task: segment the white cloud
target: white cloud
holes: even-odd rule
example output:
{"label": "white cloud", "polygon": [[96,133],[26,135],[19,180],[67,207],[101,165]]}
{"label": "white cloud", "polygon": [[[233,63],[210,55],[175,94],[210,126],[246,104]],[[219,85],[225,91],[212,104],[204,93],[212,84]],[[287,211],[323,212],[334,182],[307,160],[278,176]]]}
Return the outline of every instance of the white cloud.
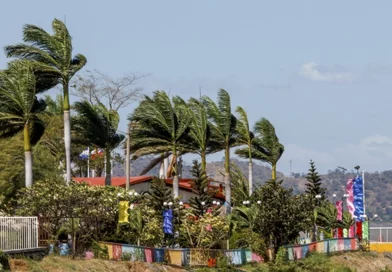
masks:
{"label": "white cloud", "polygon": [[279,164],[278,170],[284,172],[285,174],[289,174],[290,168],[289,161],[292,160],[292,168],[293,172],[306,173],[311,159],[315,161],[318,169],[320,173],[325,173],[329,170],[333,170],[338,166],[342,166],[350,170],[355,166],[359,165],[366,171],[380,171],[392,169],[392,137],[380,135],[370,135],[357,142],[334,148],[328,151],[320,151],[303,148],[295,144],[286,145],[285,151]]}
{"label": "white cloud", "polygon": [[323,66],[313,62],[308,62],[301,66],[299,74],[303,77],[310,80],[314,81],[331,82],[351,82],[355,80],[355,75],[347,70],[342,66],[336,65],[332,67]]}

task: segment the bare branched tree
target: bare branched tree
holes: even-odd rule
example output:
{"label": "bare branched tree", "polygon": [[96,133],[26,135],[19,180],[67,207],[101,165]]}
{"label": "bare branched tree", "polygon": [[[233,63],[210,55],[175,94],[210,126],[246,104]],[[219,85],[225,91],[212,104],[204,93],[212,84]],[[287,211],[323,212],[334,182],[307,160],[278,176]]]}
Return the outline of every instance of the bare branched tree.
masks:
{"label": "bare branched tree", "polygon": [[88,100],[92,104],[102,103],[109,109],[118,111],[119,109],[127,106],[132,102],[136,100],[141,96],[142,88],[137,86],[138,82],[143,78],[149,76],[148,74],[130,73],[118,78],[114,78],[97,70],[92,71],[88,71],[83,75],[76,77],[72,84],[73,90],[71,91],[72,95]]}

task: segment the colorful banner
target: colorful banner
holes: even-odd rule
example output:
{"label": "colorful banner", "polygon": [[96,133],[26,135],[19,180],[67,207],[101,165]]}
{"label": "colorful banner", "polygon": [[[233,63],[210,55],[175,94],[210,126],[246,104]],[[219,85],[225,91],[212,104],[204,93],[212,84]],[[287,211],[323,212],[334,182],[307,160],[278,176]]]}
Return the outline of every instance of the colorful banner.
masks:
{"label": "colorful banner", "polygon": [[369,222],[370,221],[366,220],[362,222],[362,236],[364,240],[369,240]]}
{"label": "colorful banner", "polygon": [[164,233],[167,234],[173,235],[173,226],[172,222],[173,218],[173,213],[172,209],[168,209],[163,211],[163,219],[164,217],[163,227]]}
{"label": "colorful banner", "polygon": [[364,212],[363,193],[363,182],[362,177],[358,176],[354,179],[353,191],[354,197],[354,205],[355,209],[354,214],[356,217],[356,221],[360,221],[362,222],[364,218],[363,219]]}
{"label": "colorful banner", "polygon": [[342,221],[342,215],[343,205],[343,201],[336,201],[337,216],[337,220]]}
{"label": "colorful banner", "polygon": [[346,190],[346,194],[348,194],[347,201],[347,205],[349,213],[354,217],[355,208],[354,206],[354,202],[353,185],[353,180],[351,179],[349,179],[347,183]]}
{"label": "colorful banner", "polygon": [[127,201],[120,201],[119,204],[119,223],[127,223],[130,221],[128,220],[129,216],[128,212],[129,206],[129,202]]}
{"label": "colorful banner", "polygon": [[356,224],[356,236],[358,236],[358,238],[362,239],[362,223],[361,221],[357,221]]}

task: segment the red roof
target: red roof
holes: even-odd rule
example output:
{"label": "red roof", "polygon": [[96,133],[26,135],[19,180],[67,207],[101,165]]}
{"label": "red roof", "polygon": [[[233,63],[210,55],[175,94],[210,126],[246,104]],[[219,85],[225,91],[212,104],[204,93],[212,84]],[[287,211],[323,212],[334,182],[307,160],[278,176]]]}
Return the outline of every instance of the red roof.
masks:
{"label": "red roof", "polygon": [[[77,182],[84,182],[90,185],[97,186],[105,186],[105,177],[76,177],[72,179]],[[153,176],[137,176],[133,177],[130,177],[130,185],[133,185],[145,182],[150,182],[153,178]],[[112,177],[111,180],[112,186],[116,186],[125,187],[126,185],[126,177]],[[184,190],[191,191],[192,189],[191,183],[192,179],[180,179],[179,183],[179,187]],[[215,197],[225,199],[221,188],[217,186],[209,185],[209,189],[218,190]],[[166,185],[173,185],[173,179],[165,179]]]}

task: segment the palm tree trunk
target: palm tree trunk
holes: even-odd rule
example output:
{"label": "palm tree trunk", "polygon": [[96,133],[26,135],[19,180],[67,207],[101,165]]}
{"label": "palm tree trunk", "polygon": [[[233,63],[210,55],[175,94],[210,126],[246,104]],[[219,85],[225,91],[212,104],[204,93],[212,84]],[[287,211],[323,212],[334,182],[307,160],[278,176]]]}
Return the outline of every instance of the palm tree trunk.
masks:
{"label": "palm tree trunk", "polygon": [[251,159],[250,158],[249,165],[249,170],[248,168],[249,174],[248,180],[249,182],[249,195],[250,197],[253,193],[253,164]]}
{"label": "palm tree trunk", "polygon": [[272,167],[272,180],[275,180],[276,178],[276,164],[273,164]]}
{"label": "palm tree trunk", "polygon": [[63,84],[64,102],[64,141],[65,145],[66,161],[66,180],[67,184],[69,184],[71,180],[71,134],[70,113],[70,106],[69,97],[68,82],[64,80]]}
{"label": "palm tree trunk", "polygon": [[225,191],[226,209],[226,214],[230,214],[231,212],[231,191],[230,172],[230,147],[226,147],[225,152],[225,178],[224,176],[225,182]]}
{"label": "palm tree trunk", "polygon": [[106,171],[105,182],[105,186],[111,186],[111,158],[110,149],[106,148],[108,149],[105,149],[106,168],[105,171]]}
{"label": "palm tree trunk", "polygon": [[205,152],[202,152],[201,157],[201,166],[202,170],[206,172],[206,156]]}
{"label": "palm tree trunk", "polygon": [[177,153],[175,149],[173,151],[173,156],[174,162],[173,160],[174,168],[173,186],[173,194],[174,198],[178,198],[179,196],[179,183],[178,172],[177,157]]}
{"label": "palm tree trunk", "polygon": [[27,187],[31,187],[33,183],[33,178],[32,161],[32,157],[30,140],[29,129],[29,123],[24,124],[24,141],[25,161],[25,186]]}
{"label": "palm tree trunk", "polygon": [[253,193],[253,168],[252,157],[251,146],[251,142],[248,147],[249,155],[249,166],[248,173],[249,191],[249,198]]}

